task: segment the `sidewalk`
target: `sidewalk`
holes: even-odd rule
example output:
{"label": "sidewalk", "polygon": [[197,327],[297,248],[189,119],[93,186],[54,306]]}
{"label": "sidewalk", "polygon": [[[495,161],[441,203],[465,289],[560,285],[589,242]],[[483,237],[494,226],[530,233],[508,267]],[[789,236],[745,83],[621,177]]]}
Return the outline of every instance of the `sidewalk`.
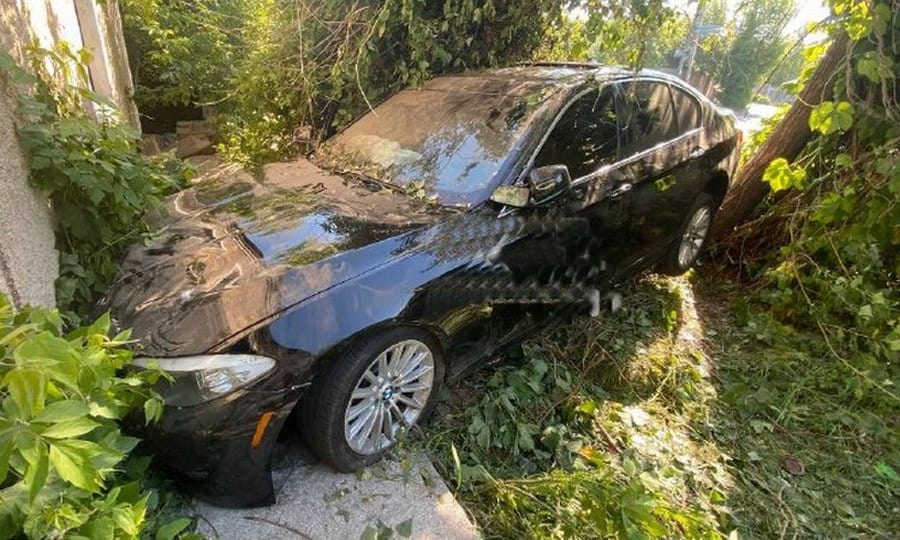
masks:
{"label": "sidewalk", "polygon": [[358,474],[339,474],[318,463],[298,442],[291,441],[277,459],[273,473],[277,502],[270,507],[249,509],[225,509],[197,502],[196,510],[200,517],[197,531],[209,538],[251,540],[401,538],[430,539],[474,539],[480,536],[426,456],[419,454],[401,456],[399,461],[390,461],[374,465]]}

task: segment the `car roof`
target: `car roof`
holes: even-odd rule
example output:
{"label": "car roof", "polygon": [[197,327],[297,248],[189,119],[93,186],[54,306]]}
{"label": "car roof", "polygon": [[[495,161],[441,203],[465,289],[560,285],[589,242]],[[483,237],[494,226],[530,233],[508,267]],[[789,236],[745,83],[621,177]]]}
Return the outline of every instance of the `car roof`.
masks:
{"label": "car roof", "polygon": [[477,80],[481,83],[487,83],[482,86],[482,91],[493,86],[497,93],[507,93],[511,86],[530,89],[556,87],[556,88],[578,86],[588,81],[607,81],[639,77],[665,80],[686,89],[699,96],[699,92],[679,77],[662,71],[650,69],[633,70],[626,67],[577,62],[531,62],[509,67],[497,68],[439,76],[425,83],[425,89],[448,89],[454,85],[449,81]]}

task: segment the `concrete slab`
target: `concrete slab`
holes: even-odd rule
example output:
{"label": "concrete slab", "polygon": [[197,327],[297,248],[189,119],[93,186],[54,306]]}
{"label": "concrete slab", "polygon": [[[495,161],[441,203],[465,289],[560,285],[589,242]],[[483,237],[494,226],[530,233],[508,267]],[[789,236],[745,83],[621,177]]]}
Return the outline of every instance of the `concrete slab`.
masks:
{"label": "concrete slab", "polygon": [[273,470],[277,503],[269,507],[252,509],[223,509],[203,503],[197,503],[196,510],[200,517],[198,530],[208,538],[251,540],[322,539],[402,538],[427,539],[474,539],[480,537],[463,509],[456,501],[427,457],[419,453],[403,455],[373,466],[357,474],[338,474],[321,464],[297,441],[292,440],[282,448]]}

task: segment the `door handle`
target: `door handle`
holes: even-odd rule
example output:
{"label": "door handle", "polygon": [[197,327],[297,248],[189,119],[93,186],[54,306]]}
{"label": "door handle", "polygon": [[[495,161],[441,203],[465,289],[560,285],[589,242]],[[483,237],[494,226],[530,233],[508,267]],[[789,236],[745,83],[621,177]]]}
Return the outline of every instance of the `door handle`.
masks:
{"label": "door handle", "polygon": [[706,151],[704,148],[700,147],[696,147],[690,152],[689,157],[692,159],[701,157],[705,152]]}
{"label": "door handle", "polygon": [[633,184],[628,182],[624,182],[611,189],[607,194],[607,197],[611,199],[615,199],[619,198],[632,190]]}

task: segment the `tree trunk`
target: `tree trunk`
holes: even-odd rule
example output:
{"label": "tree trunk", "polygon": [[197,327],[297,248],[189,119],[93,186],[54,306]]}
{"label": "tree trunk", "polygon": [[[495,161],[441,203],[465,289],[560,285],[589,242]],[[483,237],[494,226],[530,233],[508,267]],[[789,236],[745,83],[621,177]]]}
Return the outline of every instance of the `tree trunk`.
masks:
{"label": "tree trunk", "polygon": [[770,161],[779,158],[784,158],[791,161],[804,149],[811,135],[808,122],[810,111],[822,101],[826,94],[830,95],[835,74],[846,54],[849,42],[848,37],[842,32],[832,43],[813,74],[782,120],[777,124],[769,137],[739,170],[718,214],[712,230],[712,237],[717,238],[729,234],[735,226],[746,219],[769,192],[769,185],[761,179]]}

